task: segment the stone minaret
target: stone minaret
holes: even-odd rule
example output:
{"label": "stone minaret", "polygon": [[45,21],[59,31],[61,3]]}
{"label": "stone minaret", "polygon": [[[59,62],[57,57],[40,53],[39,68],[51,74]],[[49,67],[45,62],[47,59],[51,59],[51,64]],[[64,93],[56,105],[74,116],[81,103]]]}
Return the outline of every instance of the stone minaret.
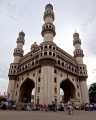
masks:
{"label": "stone minaret", "polygon": [[24,37],[25,37],[25,33],[23,31],[19,33],[19,37],[17,39],[17,46],[14,50],[14,54],[13,52],[14,58],[14,63],[19,63],[20,60],[23,55],[24,50],[23,52],[23,46],[25,42]]}
{"label": "stone minaret", "polygon": [[[41,52],[43,53],[40,53],[45,55],[46,53],[46,56],[40,56],[41,72],[41,82],[40,86],[41,84],[41,88],[40,92],[41,90],[40,99],[40,104],[46,104],[46,105],[52,102],[53,100],[54,102],[55,97],[54,99],[55,95],[54,97],[54,68],[56,61],[56,56],[54,52],[54,54],[55,56],[50,55],[49,53],[50,51],[49,50],[51,49],[47,49],[45,47],[47,46],[54,46],[54,48],[56,50],[55,46],[54,45],[53,38],[54,37],[56,33],[55,32],[55,26],[53,25],[54,17],[53,6],[51,4],[47,4],[45,7],[44,18],[45,23],[42,27],[42,36],[44,37],[43,42],[40,46],[44,47],[44,48]],[[45,52],[45,49],[47,50]]]}
{"label": "stone minaret", "polygon": [[83,50],[81,48],[81,40],[79,38],[79,34],[75,32],[73,36],[73,40],[74,38],[73,43],[75,49],[74,52],[74,56],[78,64],[83,64],[83,56],[84,58]]}
{"label": "stone minaret", "polygon": [[44,17],[45,24],[42,26],[42,33],[41,33],[44,38],[45,39],[42,41],[46,42],[44,41],[49,41],[53,42],[53,37],[54,37],[56,33],[55,32],[55,26],[53,25],[54,17],[53,6],[51,4],[47,4],[45,8]]}
{"label": "stone minaret", "polygon": [[83,56],[84,58],[83,50],[81,48],[81,41],[79,37],[79,34],[75,32],[73,36],[73,44],[75,49],[74,52],[74,58],[76,59],[78,66],[78,73],[80,85],[81,91],[82,103],[89,103],[89,99],[87,85],[86,81],[88,76],[87,74],[87,70],[86,66],[83,62]]}
{"label": "stone minaret", "polygon": [[18,72],[18,65],[20,61],[20,60],[23,56],[23,51],[24,53],[23,48],[23,47],[25,40],[24,41],[25,33],[23,31],[19,33],[19,37],[17,39],[17,46],[14,50],[13,56],[14,54],[14,59],[13,63],[10,64],[9,75],[8,73],[9,78],[9,82],[8,89],[9,98],[7,99],[14,99],[15,94],[13,94],[17,92],[13,90],[15,90],[16,79],[16,75]]}

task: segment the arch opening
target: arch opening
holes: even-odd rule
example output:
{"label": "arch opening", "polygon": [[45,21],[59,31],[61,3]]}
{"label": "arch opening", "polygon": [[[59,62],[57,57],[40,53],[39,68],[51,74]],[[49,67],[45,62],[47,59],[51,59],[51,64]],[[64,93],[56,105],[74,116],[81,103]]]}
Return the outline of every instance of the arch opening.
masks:
{"label": "arch opening", "polygon": [[24,84],[23,82],[20,88],[20,92],[19,101],[22,102],[26,103],[35,101],[33,100],[34,96],[35,83],[31,80],[28,78],[24,81]]}
{"label": "arch opening", "polygon": [[61,101],[65,103],[68,103],[68,101],[72,101],[70,100],[75,99],[76,95],[75,87],[74,86],[70,81],[70,80],[67,79],[67,80],[62,81],[60,85],[60,89],[62,92],[62,100]]}

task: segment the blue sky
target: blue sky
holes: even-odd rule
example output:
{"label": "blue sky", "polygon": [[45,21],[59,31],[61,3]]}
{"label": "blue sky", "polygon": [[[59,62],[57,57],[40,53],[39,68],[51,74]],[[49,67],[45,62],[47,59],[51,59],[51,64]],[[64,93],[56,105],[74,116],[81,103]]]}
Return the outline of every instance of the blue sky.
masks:
{"label": "blue sky", "polygon": [[53,6],[54,7],[55,19],[54,24],[56,28],[56,37],[54,38],[54,42],[60,47],[64,50],[73,55],[74,48],[73,45],[73,34],[75,30],[80,34],[80,38],[82,42],[82,44],[81,48],[83,49],[84,53],[84,62],[87,66],[88,72],[88,78],[87,82],[88,86],[92,83],[96,81],[96,71],[95,73],[96,65],[96,49],[95,51],[96,45],[96,16],[96,0],[45,0],[0,0],[0,43],[1,41],[0,48],[0,92],[2,93],[6,91],[7,91],[8,79],[8,71],[10,63],[12,63],[14,58],[13,55],[14,48],[16,47],[16,42],[18,35],[19,32],[23,30],[24,31],[26,36],[25,37],[24,54],[25,54],[30,51],[30,47],[34,42],[35,40],[39,45],[43,40],[43,39],[41,35],[42,26],[44,23],[43,18],[43,14],[45,9],[45,5],[49,3],[50,2]]}

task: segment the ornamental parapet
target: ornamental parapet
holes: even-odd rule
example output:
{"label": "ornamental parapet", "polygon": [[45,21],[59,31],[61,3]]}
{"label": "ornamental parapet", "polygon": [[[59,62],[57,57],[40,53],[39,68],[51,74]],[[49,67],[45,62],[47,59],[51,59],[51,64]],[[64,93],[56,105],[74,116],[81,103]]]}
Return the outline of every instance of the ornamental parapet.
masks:
{"label": "ornamental parapet", "polygon": [[61,65],[55,64],[55,67],[60,69],[68,73],[78,76],[77,69],[76,71],[68,68],[67,66],[63,66]]}
{"label": "ornamental parapet", "polygon": [[46,56],[41,56],[39,61],[42,66],[48,65],[55,66],[56,62],[56,57],[48,55]]}
{"label": "ornamental parapet", "polygon": [[73,56],[72,56],[60,48],[58,47],[56,47],[56,50],[65,55],[66,55],[66,57],[76,62],[76,61]]}
{"label": "ornamental parapet", "polygon": [[22,74],[23,74],[30,71],[31,70],[33,70],[40,67],[41,65],[38,63],[33,65],[32,64],[28,65],[28,63],[26,67],[26,65],[22,66],[18,69],[18,71],[17,75]]}

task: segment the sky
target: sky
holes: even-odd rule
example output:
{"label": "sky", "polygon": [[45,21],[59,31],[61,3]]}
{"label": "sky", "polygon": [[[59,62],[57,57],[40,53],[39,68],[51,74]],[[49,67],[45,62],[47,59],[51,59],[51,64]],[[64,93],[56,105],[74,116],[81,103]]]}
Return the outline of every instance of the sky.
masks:
{"label": "sky", "polygon": [[42,42],[43,42],[43,38],[41,35],[42,27],[43,23],[44,25],[43,16],[45,9],[46,4],[51,3],[53,6],[55,15],[55,19],[54,24],[56,28],[56,35],[54,38],[54,42],[61,48],[70,54],[73,55],[74,48],[73,45],[73,35],[75,31],[79,33],[82,44],[81,45],[82,50],[83,48],[84,56],[84,62],[87,66],[88,73],[87,86],[89,87],[92,83],[96,82],[96,49],[95,51],[96,45],[96,0],[0,0],[0,93],[2,94],[7,91],[8,83],[8,74],[10,63],[12,63],[14,58],[13,55],[14,48],[16,48],[16,42],[19,32],[23,30],[25,33],[25,37],[24,54],[30,52],[31,45],[36,41],[38,45]]}

